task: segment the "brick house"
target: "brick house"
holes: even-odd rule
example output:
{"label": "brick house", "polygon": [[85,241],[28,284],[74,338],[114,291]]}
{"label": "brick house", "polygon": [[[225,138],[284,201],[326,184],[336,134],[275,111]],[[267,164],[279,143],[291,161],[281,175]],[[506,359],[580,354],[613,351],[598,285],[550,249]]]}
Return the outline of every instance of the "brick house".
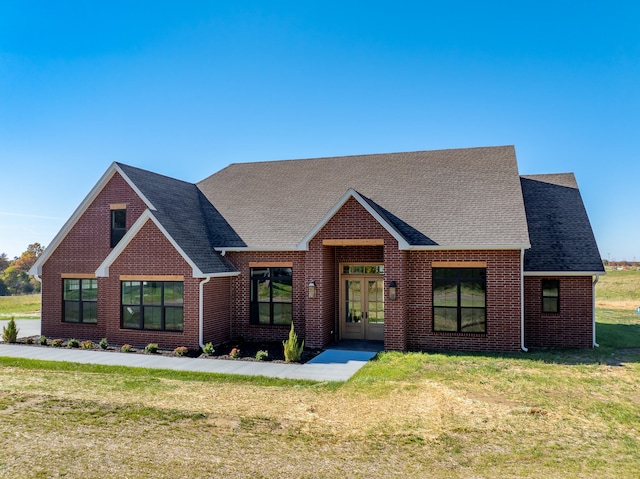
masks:
{"label": "brick house", "polygon": [[109,167],[30,271],[42,282],[42,334],[52,337],[71,337],[141,345],[156,341],[161,347],[196,347],[240,337],[254,342],[285,339],[292,323],[307,346],[321,348],[338,339],[382,341],[387,350],[519,351],[532,347],[564,347],[587,348],[595,346],[594,287],[604,268],[575,179],[572,174],[519,176],[514,147],[509,146],[233,164],[194,185],[116,162]]}

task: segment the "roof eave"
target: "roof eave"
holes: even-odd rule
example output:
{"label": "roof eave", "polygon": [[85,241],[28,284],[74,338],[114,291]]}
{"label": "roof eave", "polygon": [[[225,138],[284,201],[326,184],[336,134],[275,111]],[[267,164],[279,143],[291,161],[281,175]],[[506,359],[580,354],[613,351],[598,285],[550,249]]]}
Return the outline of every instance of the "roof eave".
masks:
{"label": "roof eave", "polygon": [[601,271],[524,271],[524,276],[538,277],[547,276],[562,276],[566,277],[571,276],[586,276],[605,275],[606,271]]}

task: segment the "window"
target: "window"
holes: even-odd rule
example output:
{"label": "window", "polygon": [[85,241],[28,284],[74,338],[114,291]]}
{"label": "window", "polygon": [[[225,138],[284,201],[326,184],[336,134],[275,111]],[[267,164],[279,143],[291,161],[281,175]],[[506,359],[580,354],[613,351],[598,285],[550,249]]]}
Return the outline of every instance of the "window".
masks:
{"label": "window", "polygon": [[183,331],[183,305],[184,299],[183,282],[161,281],[123,281],[121,285],[122,295],[122,316],[121,320],[122,328],[167,331]]}
{"label": "window", "polygon": [[111,248],[115,247],[125,234],[126,232],[126,209],[112,209],[111,212]]}
{"label": "window", "polygon": [[542,313],[559,313],[559,280],[542,280]]}
{"label": "window", "polygon": [[97,279],[63,279],[63,322],[93,324],[97,323]]}
{"label": "window", "polygon": [[250,318],[252,324],[281,325],[290,325],[292,321],[292,268],[278,267],[260,267],[251,269],[251,307]]}
{"label": "window", "polygon": [[433,268],[433,330],[439,332],[463,332],[482,333],[486,332],[486,270],[482,268]]}

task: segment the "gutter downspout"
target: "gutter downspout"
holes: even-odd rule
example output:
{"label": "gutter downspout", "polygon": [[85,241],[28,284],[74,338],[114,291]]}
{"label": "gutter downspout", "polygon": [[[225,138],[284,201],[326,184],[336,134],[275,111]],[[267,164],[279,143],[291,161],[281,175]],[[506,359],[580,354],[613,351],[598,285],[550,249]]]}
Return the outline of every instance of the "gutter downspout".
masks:
{"label": "gutter downspout", "polygon": [[203,334],[203,328],[204,302],[203,293],[204,285],[210,281],[212,277],[208,275],[205,280],[204,280],[199,283],[199,346],[204,349]]}
{"label": "gutter downspout", "polygon": [[520,294],[521,310],[521,348],[523,352],[528,352],[528,348],[525,347],[525,318],[524,295],[524,256],[525,252],[524,248],[521,248],[521,278],[521,290]]}
{"label": "gutter downspout", "polygon": [[592,306],[593,324],[592,333],[593,337],[592,339],[594,348],[598,348],[599,344],[596,341],[596,296],[595,292],[596,286],[599,280],[599,274],[596,274],[594,279],[592,283],[592,300],[593,302]]}

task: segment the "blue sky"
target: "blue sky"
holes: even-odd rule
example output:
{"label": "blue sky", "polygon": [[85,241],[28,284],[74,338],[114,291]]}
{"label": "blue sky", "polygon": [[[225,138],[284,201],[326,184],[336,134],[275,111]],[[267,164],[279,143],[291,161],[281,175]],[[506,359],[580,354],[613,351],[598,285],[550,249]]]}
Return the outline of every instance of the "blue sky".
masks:
{"label": "blue sky", "polygon": [[4,0],[0,7],[0,253],[16,257],[33,241],[47,245],[113,160],[195,182],[234,162],[514,144],[521,174],[575,172],[603,258],[640,260],[640,158],[640,6],[635,2],[603,2],[339,1],[135,2],[25,1]]}

